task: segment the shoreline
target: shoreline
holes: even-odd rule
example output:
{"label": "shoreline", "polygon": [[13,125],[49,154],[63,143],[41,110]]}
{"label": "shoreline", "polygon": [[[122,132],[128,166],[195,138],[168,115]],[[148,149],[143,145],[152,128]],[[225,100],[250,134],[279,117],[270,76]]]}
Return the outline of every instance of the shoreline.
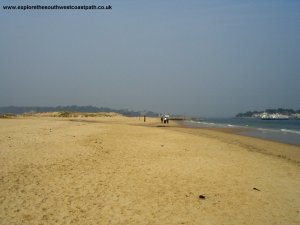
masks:
{"label": "shoreline", "polygon": [[[290,145],[300,146],[300,135],[298,131],[290,132],[289,131],[288,133],[288,129],[277,129],[268,127],[262,128],[264,127],[259,127],[251,126],[240,124],[236,124],[228,126],[228,124],[219,123],[213,123],[213,125],[205,125],[189,123],[189,121],[185,121],[187,122],[181,122],[182,125],[188,127],[197,127],[207,129],[205,128],[212,129],[218,129],[230,132],[231,128],[234,134],[236,132],[243,136],[253,137],[265,140],[273,141],[279,143],[292,144]],[[283,130],[287,130],[284,134]]]}
{"label": "shoreline", "polygon": [[[245,148],[247,151],[259,153],[275,157],[281,158],[300,165],[300,145],[283,142],[276,140],[272,139],[268,139],[261,137],[257,136],[253,136],[242,133],[247,132],[252,130],[252,128],[222,127],[195,127],[186,125],[182,122],[174,121],[175,126],[165,126],[172,130],[189,133],[189,134],[198,135],[215,139],[217,138],[220,141],[231,144],[239,145]],[[278,147],[274,150],[274,146]]]}
{"label": "shoreline", "polygon": [[[280,142],[272,140],[262,139],[264,138],[254,137],[245,135],[238,133],[242,130],[233,128],[198,128],[182,127],[178,127],[173,129],[178,131],[210,138],[213,139],[217,139],[222,142],[231,143],[242,146],[247,150],[268,155],[286,159],[290,161],[295,163],[300,164],[300,146],[292,144]],[[278,148],[276,150],[272,150],[273,146],[275,146]]]}

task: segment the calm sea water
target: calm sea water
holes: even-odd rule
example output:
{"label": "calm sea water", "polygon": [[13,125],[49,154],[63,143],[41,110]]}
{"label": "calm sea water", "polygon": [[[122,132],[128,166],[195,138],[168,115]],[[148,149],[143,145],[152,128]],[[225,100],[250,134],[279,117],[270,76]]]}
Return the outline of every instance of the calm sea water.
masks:
{"label": "calm sea water", "polygon": [[285,143],[300,145],[300,120],[262,120],[258,119],[230,118],[213,118],[200,121],[187,121],[184,123],[188,126],[197,127],[214,127],[241,128],[245,128],[245,131],[240,132],[241,134],[249,136],[258,137],[266,139],[273,140]]}

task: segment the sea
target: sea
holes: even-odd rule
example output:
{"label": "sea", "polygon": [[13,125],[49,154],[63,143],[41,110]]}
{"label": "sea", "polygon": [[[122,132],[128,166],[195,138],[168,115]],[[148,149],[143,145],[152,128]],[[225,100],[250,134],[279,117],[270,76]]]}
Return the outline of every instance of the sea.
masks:
{"label": "sea", "polygon": [[253,118],[208,118],[206,119],[201,119],[200,121],[194,120],[188,120],[183,123],[187,126],[194,127],[204,127],[227,128],[243,128],[238,134],[249,136],[285,143],[297,145],[300,145],[300,120],[264,120]]}

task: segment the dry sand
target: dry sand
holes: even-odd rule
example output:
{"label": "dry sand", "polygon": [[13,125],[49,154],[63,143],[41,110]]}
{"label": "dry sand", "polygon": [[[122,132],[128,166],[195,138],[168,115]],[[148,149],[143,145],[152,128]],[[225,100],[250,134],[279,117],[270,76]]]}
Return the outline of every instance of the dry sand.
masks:
{"label": "dry sand", "polygon": [[[146,123],[138,118],[113,117],[109,118],[73,118],[29,117],[16,119],[0,119],[0,224],[7,225],[90,224],[202,224],[274,224],[283,225],[300,224],[300,147],[278,143],[211,130],[179,128],[172,123],[165,127],[161,126],[158,119],[148,119]],[[202,194],[206,199],[199,198]]]}

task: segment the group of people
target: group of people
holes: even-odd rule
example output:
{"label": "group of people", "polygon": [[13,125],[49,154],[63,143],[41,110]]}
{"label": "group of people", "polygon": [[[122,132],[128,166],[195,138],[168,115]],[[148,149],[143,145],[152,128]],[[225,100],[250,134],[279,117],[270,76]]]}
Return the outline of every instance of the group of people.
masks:
{"label": "group of people", "polygon": [[168,124],[169,122],[169,115],[165,115],[161,116],[161,123]]}

